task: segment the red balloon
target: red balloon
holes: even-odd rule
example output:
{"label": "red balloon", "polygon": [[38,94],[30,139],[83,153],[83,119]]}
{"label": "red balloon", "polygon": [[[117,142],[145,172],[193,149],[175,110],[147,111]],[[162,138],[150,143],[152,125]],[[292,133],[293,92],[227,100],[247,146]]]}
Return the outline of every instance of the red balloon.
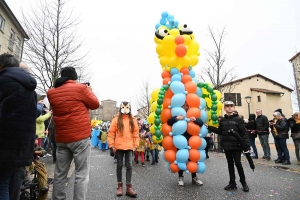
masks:
{"label": "red balloon", "polygon": [[171,78],[169,77],[165,77],[163,80],[163,85],[167,85],[171,80]]}
{"label": "red balloon", "polygon": [[165,136],[169,136],[169,133],[172,132],[172,127],[167,124],[168,123],[163,123],[161,131],[162,131],[162,132]]}
{"label": "red balloon", "polygon": [[191,107],[199,107],[200,105],[200,98],[194,93],[188,93],[186,96],[186,103]]}
{"label": "red balloon", "polygon": [[183,68],[179,71],[184,75],[188,75],[189,73],[189,69],[186,67]]}
{"label": "red balloon", "polygon": [[167,108],[168,109],[163,109],[161,115],[161,121],[164,123],[166,123],[168,119],[170,119],[172,116],[171,109]]}
{"label": "red balloon", "polygon": [[171,163],[170,166],[170,170],[174,173],[176,173],[180,171],[180,170],[176,164],[175,163]]}
{"label": "red balloon", "polygon": [[195,117],[196,118],[200,118],[200,109],[197,107],[190,107],[187,112],[187,118]]}
{"label": "red balloon", "polygon": [[167,136],[163,138],[162,145],[164,148],[164,149],[169,150],[174,148],[173,139],[171,136]]}
{"label": "red balloon", "polygon": [[166,91],[165,96],[165,98],[169,98],[173,97],[174,93],[172,92],[170,88]]}
{"label": "red balloon", "polygon": [[185,88],[185,90],[189,93],[195,93],[197,90],[197,86],[193,81],[189,81],[184,84]]}
{"label": "red balloon", "polygon": [[191,161],[187,163],[187,170],[191,173],[195,173],[197,171],[198,167],[197,163]]}
{"label": "red balloon", "polygon": [[193,136],[189,138],[188,143],[188,144],[192,149],[196,149],[200,148],[201,144],[202,146],[202,141],[200,137],[198,136]]}
{"label": "red balloon", "polygon": [[198,136],[200,132],[200,127],[196,124],[193,122],[189,122],[187,125],[187,131],[189,135],[193,135]]}
{"label": "red balloon", "polygon": [[168,77],[172,77],[171,76],[170,72],[166,71],[163,71],[161,75],[163,79]]}
{"label": "red balloon", "polygon": [[180,44],[176,46],[175,51],[175,52],[178,57],[184,57],[186,54],[187,53],[187,49],[185,45],[184,44]]}
{"label": "red balloon", "polygon": [[196,149],[190,149],[189,152],[189,160],[194,162],[198,162],[200,160],[200,156],[201,156],[199,151]]}
{"label": "red balloon", "polygon": [[184,37],[180,35],[179,35],[175,38],[175,42],[178,46],[180,44],[184,44]]}
{"label": "red balloon", "polygon": [[192,81],[192,77],[188,74],[184,75],[182,77],[182,83],[184,84],[190,81]]}
{"label": "red balloon", "polygon": [[164,156],[167,161],[170,162],[174,162],[176,159],[176,152],[175,152],[172,150],[168,150],[164,152]]}
{"label": "red balloon", "polygon": [[171,105],[171,98],[165,98],[163,101],[163,108],[165,109],[170,107],[167,107]]}

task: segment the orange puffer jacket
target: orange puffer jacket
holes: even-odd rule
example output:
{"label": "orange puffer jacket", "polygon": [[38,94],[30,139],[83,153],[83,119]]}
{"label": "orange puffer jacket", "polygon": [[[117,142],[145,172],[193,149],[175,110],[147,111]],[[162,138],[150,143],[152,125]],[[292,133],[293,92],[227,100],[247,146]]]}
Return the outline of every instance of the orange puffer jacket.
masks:
{"label": "orange puffer jacket", "polygon": [[85,84],[79,84],[72,80],[68,80],[62,86],[55,88],[51,88],[47,93],[47,97],[49,101],[52,108],[55,125],[56,133],[56,142],[61,143],[67,143],[74,142],[90,137],[90,120],[89,109],[97,109],[100,105],[98,100],[96,96],[91,92],[89,90]]}
{"label": "orange puffer jacket", "polygon": [[124,128],[123,133],[119,133],[117,129],[117,122],[118,118],[116,117],[112,120],[108,136],[108,143],[109,147],[113,147],[117,150],[133,150],[133,148],[137,148],[139,145],[139,139],[140,141],[139,135],[139,131],[136,119],[134,118],[133,117],[134,125],[134,132],[132,133],[131,134],[129,122],[129,116],[127,115],[123,115],[122,113]]}

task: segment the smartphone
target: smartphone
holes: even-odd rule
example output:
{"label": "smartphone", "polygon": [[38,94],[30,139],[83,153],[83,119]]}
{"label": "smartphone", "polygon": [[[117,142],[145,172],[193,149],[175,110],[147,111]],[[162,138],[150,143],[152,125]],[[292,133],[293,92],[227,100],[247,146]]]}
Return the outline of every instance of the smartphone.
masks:
{"label": "smartphone", "polygon": [[38,99],[38,101],[43,100],[45,99],[46,95],[41,95]]}

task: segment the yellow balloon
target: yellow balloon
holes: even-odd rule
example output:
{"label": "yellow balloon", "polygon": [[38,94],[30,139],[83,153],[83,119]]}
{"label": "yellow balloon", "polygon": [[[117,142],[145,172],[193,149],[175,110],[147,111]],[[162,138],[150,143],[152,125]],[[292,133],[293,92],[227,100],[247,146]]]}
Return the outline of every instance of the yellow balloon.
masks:
{"label": "yellow balloon", "polygon": [[221,91],[215,90],[215,93],[217,97],[217,100],[220,100],[222,98],[222,94],[219,92]]}
{"label": "yellow balloon", "polygon": [[189,67],[191,63],[191,59],[187,56],[184,56],[184,57],[177,59],[179,60],[179,64],[184,67]]}
{"label": "yellow balloon", "polygon": [[170,59],[169,57],[169,62],[168,63],[169,67],[174,68],[178,66],[179,62],[178,57],[174,55],[174,57],[173,55]]}
{"label": "yellow balloon", "polygon": [[190,63],[191,66],[196,66],[198,63],[198,56],[194,55],[188,56],[190,57],[190,61],[191,65]]}
{"label": "yellow balloon", "polygon": [[206,102],[208,108],[211,108],[212,104],[212,100],[208,98],[205,98]]}
{"label": "yellow balloon", "polygon": [[180,33],[178,29],[173,29],[169,31],[169,34],[175,37],[179,35],[180,35]]}
{"label": "yellow balloon", "polygon": [[188,35],[183,35],[184,39],[184,45],[188,46],[189,45],[191,41],[191,37]]}
{"label": "yellow balloon", "polygon": [[211,112],[207,112],[208,115],[208,119],[211,119]]}
{"label": "yellow balloon", "polygon": [[151,112],[155,112],[157,108],[157,102],[156,101],[152,103],[151,106]]}
{"label": "yellow balloon", "polygon": [[160,58],[160,63],[162,67],[166,67],[164,66],[168,65],[169,58],[167,56],[163,56],[161,57]]}
{"label": "yellow balloon", "polygon": [[158,45],[157,44],[156,49],[157,54],[162,55],[163,53],[164,48],[163,45]]}
{"label": "yellow balloon", "polygon": [[194,52],[194,53],[198,52],[199,48],[199,45],[196,41],[192,40],[189,45],[188,48],[188,49],[190,52]]}
{"label": "yellow balloon", "polygon": [[149,125],[154,124],[155,116],[154,118],[155,114],[153,111],[152,113],[149,114],[151,115],[149,115],[147,120]]}
{"label": "yellow balloon", "polygon": [[168,36],[165,36],[162,42],[163,45],[167,47],[174,47],[174,49],[176,44],[175,43],[175,37],[171,35],[166,35]]}
{"label": "yellow balloon", "polygon": [[151,104],[153,103],[153,99],[151,97],[149,100],[150,105]]}
{"label": "yellow balloon", "polygon": [[150,128],[150,131],[153,135],[155,133],[155,129],[153,124]]}
{"label": "yellow balloon", "polygon": [[218,101],[217,106],[217,111],[221,111],[223,107],[223,105],[221,101]]}
{"label": "yellow balloon", "polygon": [[160,91],[160,89],[156,89],[152,92],[151,96],[153,101],[157,101],[158,99],[158,95]]}
{"label": "yellow balloon", "polygon": [[203,86],[202,91],[202,93],[205,94],[209,94],[209,93]]}

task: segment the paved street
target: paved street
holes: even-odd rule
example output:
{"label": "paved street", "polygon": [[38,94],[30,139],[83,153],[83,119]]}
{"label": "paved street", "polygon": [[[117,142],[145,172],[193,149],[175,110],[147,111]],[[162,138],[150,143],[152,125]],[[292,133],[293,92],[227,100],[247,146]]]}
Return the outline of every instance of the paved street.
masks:
{"label": "paved street", "polygon": [[[260,159],[256,161],[256,168],[254,173],[250,168],[247,162],[243,162],[248,184],[250,188],[250,192],[246,193],[242,191],[241,185],[238,181],[238,190],[230,192],[223,190],[229,179],[227,169],[227,164],[223,153],[210,153],[210,159],[206,160],[207,170],[205,174],[198,176],[204,182],[204,186],[200,187],[191,184],[191,179],[190,175],[185,174],[185,186],[181,187],[177,186],[177,174],[173,174],[167,171],[166,166],[166,162],[160,159],[158,165],[152,166],[148,161],[145,168],[140,165],[133,164],[133,188],[138,194],[138,199],[290,199],[288,200],[300,199],[300,177],[299,168],[295,160],[291,160],[293,165],[287,166],[292,169],[285,170],[277,168],[284,165],[275,165],[279,167],[274,167],[274,161],[267,162]],[[131,199],[125,196],[119,198],[115,195],[117,183],[116,178],[116,164],[113,163],[113,159],[109,155],[109,151],[103,152],[92,147],[91,158],[91,162],[90,179],[88,191],[88,199],[94,200],[99,199]],[[74,181],[74,175],[71,176],[67,189],[67,199],[72,199],[72,189]],[[276,158],[273,151],[272,157]],[[124,171],[123,177],[125,177],[125,168]],[[294,152],[290,150],[293,156]],[[274,146],[271,150],[274,151]]]}

